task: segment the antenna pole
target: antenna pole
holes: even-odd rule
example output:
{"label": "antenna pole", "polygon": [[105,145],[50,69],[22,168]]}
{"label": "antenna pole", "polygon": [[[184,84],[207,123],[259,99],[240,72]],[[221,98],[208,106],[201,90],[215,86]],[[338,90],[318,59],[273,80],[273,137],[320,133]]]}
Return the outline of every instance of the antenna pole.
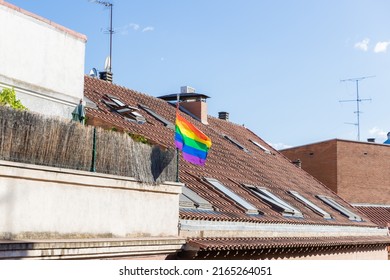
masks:
{"label": "antenna pole", "polygon": [[357,110],[353,113],[356,113],[357,115],[357,123],[353,124],[357,126],[357,140],[360,141],[360,114],[362,113],[360,110],[360,102],[365,101],[371,101],[371,99],[360,99],[359,94],[359,81],[364,80],[362,79],[372,78],[376,76],[365,76],[367,77],[352,78],[348,79],[340,80],[340,82],[355,81],[356,85],[356,99],[354,100],[341,100],[338,102],[356,102],[356,106]]}
{"label": "antenna pole", "polygon": [[109,72],[112,72],[112,36],[114,31],[113,30],[112,22],[113,20],[113,4],[111,3],[109,3],[110,11],[110,27],[109,31],[110,35],[110,57]]}
{"label": "antenna pole", "polygon": [[110,8],[110,26],[108,32],[110,34],[109,51],[109,57],[110,61],[108,69],[109,72],[112,72],[112,35],[114,34],[113,25],[112,26],[113,20],[113,3],[107,1],[93,0],[92,2],[103,5]]}
{"label": "antenna pole", "polygon": [[360,102],[362,101],[359,97],[359,80],[356,80],[356,91],[357,97],[356,101],[357,111],[357,120],[358,136],[358,141],[360,141],[360,112],[361,114],[360,107]]}

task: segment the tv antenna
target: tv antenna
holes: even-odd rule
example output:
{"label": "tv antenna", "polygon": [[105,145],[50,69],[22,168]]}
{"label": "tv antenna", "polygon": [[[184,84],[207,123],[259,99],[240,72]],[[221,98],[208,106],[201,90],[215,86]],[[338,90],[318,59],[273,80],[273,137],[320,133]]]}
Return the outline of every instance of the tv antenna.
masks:
{"label": "tv antenna", "polygon": [[93,2],[94,3],[103,5],[109,8],[110,10],[110,26],[108,32],[109,36],[110,34],[109,51],[109,62],[108,69],[105,70],[109,70],[107,71],[112,72],[112,35],[114,34],[113,25],[112,27],[113,13],[113,3],[107,1],[93,0],[89,0],[89,2]]}
{"label": "tv antenna", "polygon": [[340,80],[340,82],[355,82],[356,84],[356,99],[350,100],[341,100],[338,102],[356,102],[356,111],[353,113],[356,113],[357,117],[357,122],[355,123],[346,123],[348,124],[352,124],[356,126],[357,126],[358,133],[357,134],[357,140],[360,141],[360,114],[362,113],[360,110],[360,102],[367,101],[371,101],[371,99],[361,99],[359,96],[359,82],[365,79],[376,77],[374,76],[366,76],[364,77],[352,78]]}

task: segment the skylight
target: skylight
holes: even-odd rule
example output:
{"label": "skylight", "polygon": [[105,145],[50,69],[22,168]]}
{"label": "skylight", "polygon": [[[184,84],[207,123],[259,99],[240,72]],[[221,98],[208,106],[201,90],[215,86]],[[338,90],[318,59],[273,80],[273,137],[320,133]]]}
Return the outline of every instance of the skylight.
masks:
{"label": "skylight", "polygon": [[125,104],[121,101],[118,99],[111,96],[110,95],[110,99],[115,102],[118,106],[121,106],[122,107],[127,105]]}
{"label": "skylight", "polygon": [[332,219],[332,216],[328,213],[301,195],[298,192],[289,190],[291,191],[287,191],[292,195],[299,201],[306,205],[309,208],[318,214],[322,215],[324,219]]}
{"label": "skylight", "polygon": [[166,126],[170,128],[174,129],[174,127],[173,123],[172,123],[155,112],[148,107],[144,105],[140,104],[138,105],[149,114],[159,121],[163,123]]}
{"label": "skylight", "polygon": [[184,208],[195,208],[201,210],[213,210],[213,208],[211,204],[207,201],[191,190],[187,187],[184,186],[182,189],[182,193],[180,197],[180,206]]}
{"label": "skylight", "polygon": [[234,201],[241,206],[246,209],[246,213],[249,214],[259,214],[259,211],[251,204],[229,189],[223,185],[217,180],[210,178],[204,178],[205,180]]}
{"label": "skylight", "polygon": [[346,208],[342,206],[331,198],[326,196],[321,195],[317,195],[317,197],[330,206],[341,213],[342,214],[349,218],[349,220],[362,222],[363,221],[364,221],[360,216],[350,211]]}
{"label": "skylight", "polygon": [[263,151],[268,154],[271,154],[271,151],[257,142],[253,140],[249,139],[249,141],[255,145]]}
{"label": "skylight", "polygon": [[138,124],[142,124],[146,122],[146,120],[141,114],[137,112],[138,108],[133,107],[126,104],[116,97],[107,94],[103,96],[103,98],[102,102],[106,104],[109,108],[121,115],[125,118],[125,120],[138,123]]}
{"label": "skylight", "polygon": [[273,194],[268,190],[266,188],[253,186],[249,185],[243,185],[246,187],[250,189],[255,195],[259,197],[266,202],[282,210],[283,212],[282,211],[283,216],[303,217],[302,213],[297,209],[292,206],[283,200]]}
{"label": "skylight", "polygon": [[230,136],[223,134],[223,137],[235,145],[242,150],[248,153],[250,151],[248,150],[242,145],[237,141],[230,137]]}

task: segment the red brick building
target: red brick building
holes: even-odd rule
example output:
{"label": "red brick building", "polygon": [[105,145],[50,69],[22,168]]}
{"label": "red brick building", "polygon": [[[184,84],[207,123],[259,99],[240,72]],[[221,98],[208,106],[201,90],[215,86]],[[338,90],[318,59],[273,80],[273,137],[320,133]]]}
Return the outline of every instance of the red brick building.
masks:
{"label": "red brick building", "polygon": [[287,149],[280,151],[292,161],[300,160],[302,168],[335,192],[348,201],[355,204],[367,203],[376,204],[390,204],[390,184],[389,180],[390,176],[390,146],[382,144],[335,139],[327,141]]}
{"label": "red brick building", "polygon": [[343,198],[357,207],[361,211],[365,213],[375,222],[382,226],[386,226],[390,221],[390,184],[389,180],[390,176],[390,145],[367,142],[334,139],[325,141],[282,150],[281,152],[292,161],[295,162],[299,159],[302,168],[324,184]]}

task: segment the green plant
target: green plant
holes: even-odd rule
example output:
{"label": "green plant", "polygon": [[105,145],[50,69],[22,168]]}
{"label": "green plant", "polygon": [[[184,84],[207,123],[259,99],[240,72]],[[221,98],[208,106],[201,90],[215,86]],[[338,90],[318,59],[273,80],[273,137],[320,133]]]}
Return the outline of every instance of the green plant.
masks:
{"label": "green plant", "polygon": [[147,139],[143,136],[142,135],[134,134],[129,132],[128,134],[135,142],[139,142],[145,144],[150,144],[148,140],[149,139]]}
{"label": "green plant", "polygon": [[16,99],[16,94],[14,89],[4,88],[0,94],[0,105],[4,106],[8,106],[14,109],[21,110],[26,110],[28,109],[24,106],[22,104],[20,100]]}

